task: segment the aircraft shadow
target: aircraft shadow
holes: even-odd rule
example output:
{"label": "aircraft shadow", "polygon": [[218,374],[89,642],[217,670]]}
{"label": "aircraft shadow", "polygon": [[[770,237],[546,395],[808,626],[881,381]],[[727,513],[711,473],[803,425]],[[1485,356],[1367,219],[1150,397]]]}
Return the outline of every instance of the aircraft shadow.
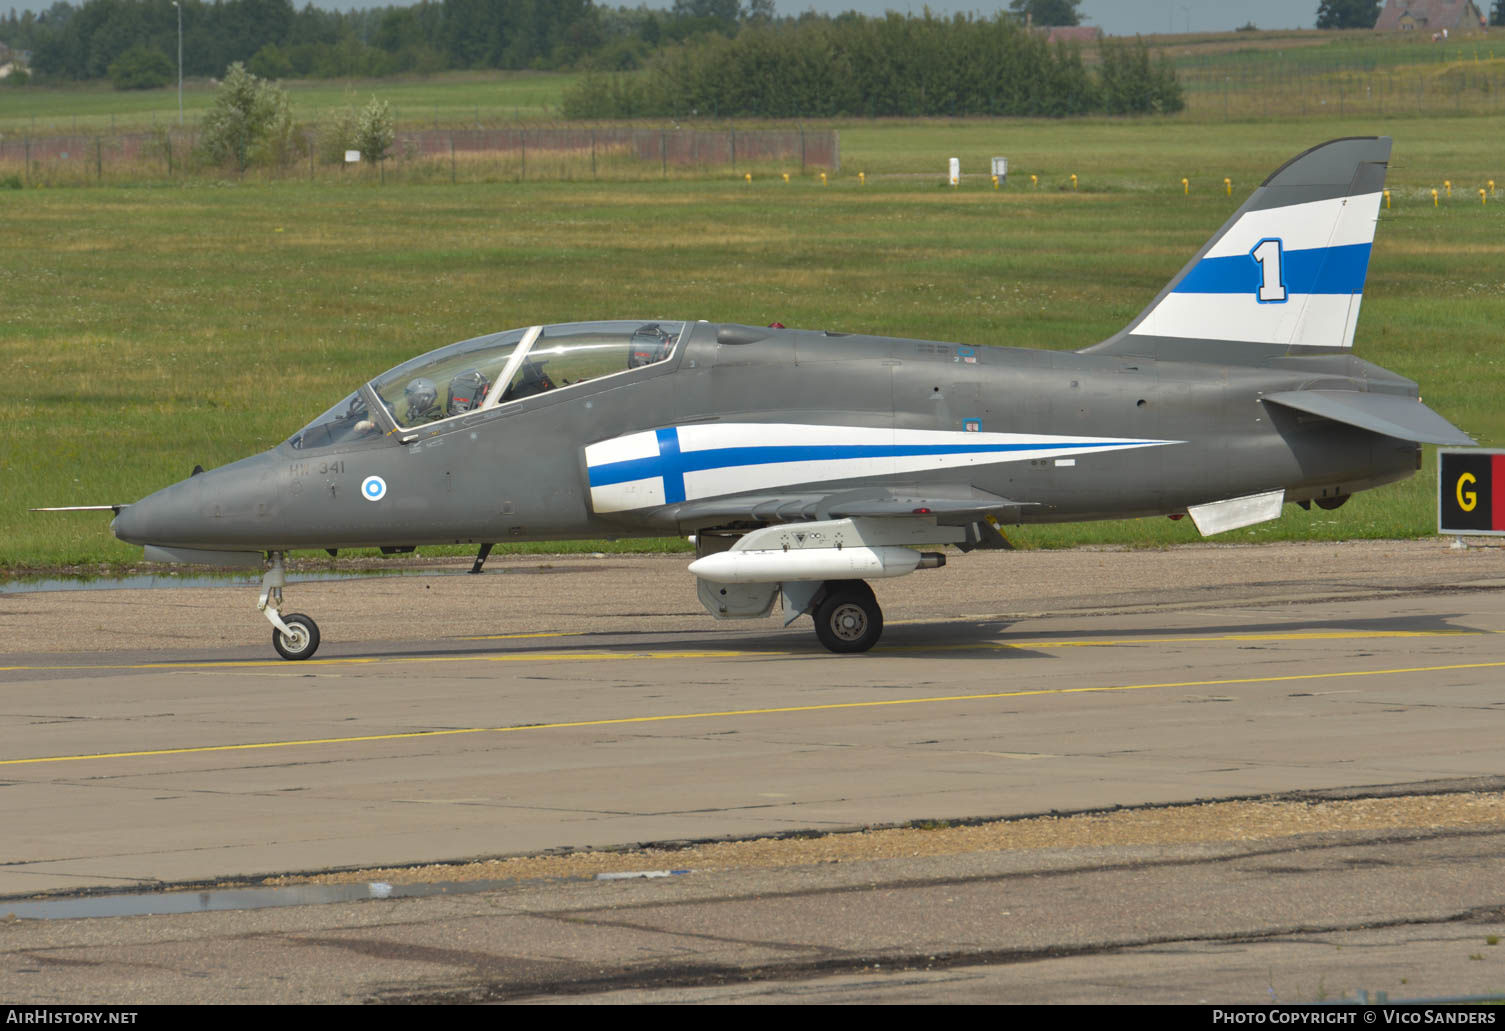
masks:
{"label": "aircraft shadow", "polygon": [[984,625],[1001,628],[1010,627],[1034,640],[1066,641],[1111,638],[1118,640],[1175,636],[1198,636],[1319,633],[1324,632],[1379,633],[1447,633],[1474,632],[1474,626],[1455,625],[1454,621],[1466,618],[1464,613],[1449,614],[1434,614],[1364,618],[1328,618],[1259,622],[1230,622],[1194,625],[1101,630],[1082,630],[1072,629],[1029,631],[1025,627],[1029,619],[987,621]]}
{"label": "aircraft shadow", "polygon": [[949,659],[998,660],[1031,657],[1062,657],[1054,648],[1029,648],[1030,643],[1157,640],[1169,637],[1193,639],[1240,635],[1291,635],[1329,632],[1362,634],[1470,632],[1473,628],[1455,622],[1466,617],[1462,613],[1287,621],[1225,622],[1187,627],[1158,627],[1108,630],[1094,628],[1030,631],[1029,620],[963,620],[890,625],[873,651],[856,656],[835,655],[825,650],[805,625],[764,632],[729,633],[718,627],[700,631],[620,631],[583,634],[569,637],[516,640],[462,640],[442,645],[393,642],[388,646],[340,649],[337,644],[320,656],[327,658],[410,657],[414,659],[508,654],[529,655],[611,652],[672,653],[730,652],[746,656],[848,659],[859,660],[942,653]]}

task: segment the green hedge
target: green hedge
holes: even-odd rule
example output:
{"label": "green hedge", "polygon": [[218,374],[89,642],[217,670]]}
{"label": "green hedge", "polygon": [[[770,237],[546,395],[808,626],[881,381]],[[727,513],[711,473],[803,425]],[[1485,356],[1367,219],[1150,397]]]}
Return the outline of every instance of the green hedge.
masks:
{"label": "green hedge", "polygon": [[1097,49],[1100,61],[1090,70],[1076,46],[1054,45],[1006,17],[908,17],[891,12],[881,20],[849,16],[746,27],[733,39],[711,36],[659,50],[643,72],[627,75],[588,74],[563,97],[566,118],[921,116],[978,115],[1057,117],[1093,113],[1143,113],[1179,111],[1184,105],[1174,71],[1166,59],[1152,60],[1145,44],[1104,41]]}

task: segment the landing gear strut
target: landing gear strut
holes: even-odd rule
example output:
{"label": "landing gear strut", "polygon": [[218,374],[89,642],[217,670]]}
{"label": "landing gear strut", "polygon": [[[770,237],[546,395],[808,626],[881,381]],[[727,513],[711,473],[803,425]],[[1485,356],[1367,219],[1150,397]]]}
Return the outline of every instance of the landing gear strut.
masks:
{"label": "landing gear strut", "polygon": [[268,555],[271,566],[263,576],[258,608],[274,626],[273,646],[282,657],[289,660],[308,659],[317,649],[321,639],[317,625],[309,616],[298,613],[281,616],[280,609],[283,601],[282,590],[286,583],[283,552],[273,551]]}
{"label": "landing gear strut", "polygon": [[883,615],[872,590],[864,580],[826,581],[823,597],[812,613],[817,637],[828,650],[838,653],[855,653],[867,651],[878,641],[883,629]]}

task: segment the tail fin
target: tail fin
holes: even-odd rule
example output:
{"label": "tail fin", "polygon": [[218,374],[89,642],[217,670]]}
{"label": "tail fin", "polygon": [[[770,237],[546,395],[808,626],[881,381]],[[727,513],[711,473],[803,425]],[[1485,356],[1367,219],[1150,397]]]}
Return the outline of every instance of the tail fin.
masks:
{"label": "tail fin", "polygon": [[1207,361],[1249,359],[1309,348],[1338,349],[1352,346],[1391,145],[1389,137],[1356,137],[1330,141],[1306,151],[1276,170],[1128,327],[1088,351]]}

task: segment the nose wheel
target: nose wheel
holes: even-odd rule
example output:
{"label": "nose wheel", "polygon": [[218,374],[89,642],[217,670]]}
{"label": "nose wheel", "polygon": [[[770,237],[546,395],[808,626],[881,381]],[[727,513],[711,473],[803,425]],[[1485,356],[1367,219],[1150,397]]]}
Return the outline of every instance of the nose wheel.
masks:
{"label": "nose wheel", "polygon": [[822,645],[834,653],[857,653],[869,650],[878,641],[883,629],[882,613],[870,586],[864,581],[828,581],[824,598],[813,612],[816,634]]}
{"label": "nose wheel", "polygon": [[301,614],[292,614],[282,617],[287,630],[273,628],[273,646],[283,658],[290,660],[299,660],[307,658],[315,652],[320,642],[320,635],[316,623],[308,616]]}
{"label": "nose wheel", "polygon": [[312,656],[320,644],[320,633],[313,619],[303,614],[281,615],[282,591],[286,581],[283,553],[273,551],[269,556],[271,566],[263,577],[258,608],[273,625],[273,646],[282,657],[289,660],[302,660]]}

